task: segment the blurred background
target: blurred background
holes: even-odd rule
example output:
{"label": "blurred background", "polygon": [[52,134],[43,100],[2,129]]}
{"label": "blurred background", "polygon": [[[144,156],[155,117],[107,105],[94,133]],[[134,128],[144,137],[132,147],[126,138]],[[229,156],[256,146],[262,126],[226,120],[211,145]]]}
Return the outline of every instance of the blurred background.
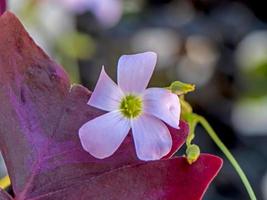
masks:
{"label": "blurred background", "polygon": [[[220,0],[80,0],[9,0],[9,9],[17,14],[35,41],[52,57],[63,66],[70,75],[72,82],[79,82],[92,90],[98,78],[102,65],[105,65],[106,70],[115,80],[117,60],[123,54],[131,54],[150,50],[158,53],[158,62],[150,86],[167,86],[173,81],[178,80],[196,84],[196,91],[191,94],[187,95],[187,100],[192,104],[194,111],[206,117],[224,142],[231,150],[248,176],[259,200],[267,200],[267,50],[267,13],[264,9],[264,1],[242,0],[238,1]],[[225,158],[225,162],[222,170],[209,189],[204,199],[215,200],[248,199],[248,196],[238,176]],[[207,152],[223,156],[202,128],[198,128],[195,143],[200,145],[202,152]],[[0,157],[0,178],[6,174],[4,163]],[[184,154],[183,149],[178,154]]]}

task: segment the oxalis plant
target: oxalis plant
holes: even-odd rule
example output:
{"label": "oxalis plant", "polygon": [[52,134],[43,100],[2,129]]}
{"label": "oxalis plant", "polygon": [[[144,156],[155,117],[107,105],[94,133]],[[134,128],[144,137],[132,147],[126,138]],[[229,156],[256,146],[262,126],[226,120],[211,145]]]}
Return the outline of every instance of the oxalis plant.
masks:
{"label": "oxalis plant", "polygon": [[[162,199],[175,200],[193,200],[202,199],[207,188],[222,166],[222,159],[211,154],[200,153],[200,149],[193,141],[195,134],[195,128],[198,123],[203,126],[211,138],[223,152],[238,173],[246,188],[251,199],[257,199],[245,175],[232,155],[218,137],[205,118],[194,113],[191,107],[185,100],[184,95],[194,90],[194,86],[176,81],[166,88],[146,88],[155,67],[157,58],[156,54],[152,52],[121,56],[118,63],[118,85],[113,82],[105,72],[103,67],[99,79],[93,92],[78,84],[71,85],[68,77],[63,68],[50,59],[33,41],[15,15],[6,11],[0,18],[0,146],[8,171],[9,177],[5,177],[0,183],[3,188],[0,192],[0,200],[77,200],[115,200],[126,199],[135,200],[139,199],[152,200]],[[180,157],[173,156],[185,142],[187,148],[184,156]],[[4,189],[11,184],[15,196],[9,195]],[[0,11],[4,12],[4,4],[0,0]]]}

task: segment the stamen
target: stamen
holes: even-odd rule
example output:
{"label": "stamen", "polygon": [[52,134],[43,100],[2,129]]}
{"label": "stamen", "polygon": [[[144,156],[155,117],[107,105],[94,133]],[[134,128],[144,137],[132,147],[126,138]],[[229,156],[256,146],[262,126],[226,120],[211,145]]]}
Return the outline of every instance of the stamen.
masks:
{"label": "stamen", "polygon": [[131,94],[126,96],[122,99],[120,106],[120,109],[123,115],[128,118],[135,118],[139,116],[141,114],[142,110],[142,99],[139,97]]}

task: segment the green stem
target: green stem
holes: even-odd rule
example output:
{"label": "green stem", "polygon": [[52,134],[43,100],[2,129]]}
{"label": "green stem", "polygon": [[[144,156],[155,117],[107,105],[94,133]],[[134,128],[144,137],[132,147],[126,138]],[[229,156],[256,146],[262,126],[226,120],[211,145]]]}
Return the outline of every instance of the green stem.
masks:
{"label": "green stem", "polygon": [[199,122],[205,129],[209,135],[220,149],[225,155],[235,169],[238,174],[240,177],[249,195],[251,200],[256,200],[256,197],[254,192],[245,174],[241,168],[236,160],[228,149],[219,138],[213,129],[205,118],[201,116],[197,115],[198,120]]}

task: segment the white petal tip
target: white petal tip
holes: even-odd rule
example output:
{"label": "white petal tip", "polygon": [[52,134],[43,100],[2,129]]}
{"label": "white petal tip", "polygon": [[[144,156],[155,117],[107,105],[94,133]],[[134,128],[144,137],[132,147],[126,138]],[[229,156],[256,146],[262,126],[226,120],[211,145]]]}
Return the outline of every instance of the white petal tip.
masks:
{"label": "white petal tip", "polygon": [[144,52],[148,54],[149,54],[154,57],[157,58],[157,53],[150,51],[148,52]]}
{"label": "white petal tip", "polygon": [[168,151],[166,151],[166,153],[159,156],[160,155],[145,155],[147,156],[138,155],[139,160],[146,161],[152,161],[159,160],[165,156],[170,152],[172,144],[171,146],[170,144],[170,147]]}
{"label": "white petal tip", "polygon": [[176,122],[174,127],[173,125],[173,128],[178,129],[180,129],[179,125],[179,121],[177,124]]}
{"label": "white petal tip", "polygon": [[99,152],[96,152],[92,150],[92,149],[88,147],[88,144],[84,144],[86,143],[82,141],[86,141],[84,139],[84,133],[80,131],[79,132],[79,136],[80,140],[83,150],[90,154],[92,156],[97,159],[104,159],[111,156],[113,153],[113,152],[109,154],[99,154]]}
{"label": "white petal tip", "polygon": [[144,157],[138,157],[139,160],[146,161],[154,161],[159,160],[163,157],[154,157],[148,158],[146,157],[142,158]]}

